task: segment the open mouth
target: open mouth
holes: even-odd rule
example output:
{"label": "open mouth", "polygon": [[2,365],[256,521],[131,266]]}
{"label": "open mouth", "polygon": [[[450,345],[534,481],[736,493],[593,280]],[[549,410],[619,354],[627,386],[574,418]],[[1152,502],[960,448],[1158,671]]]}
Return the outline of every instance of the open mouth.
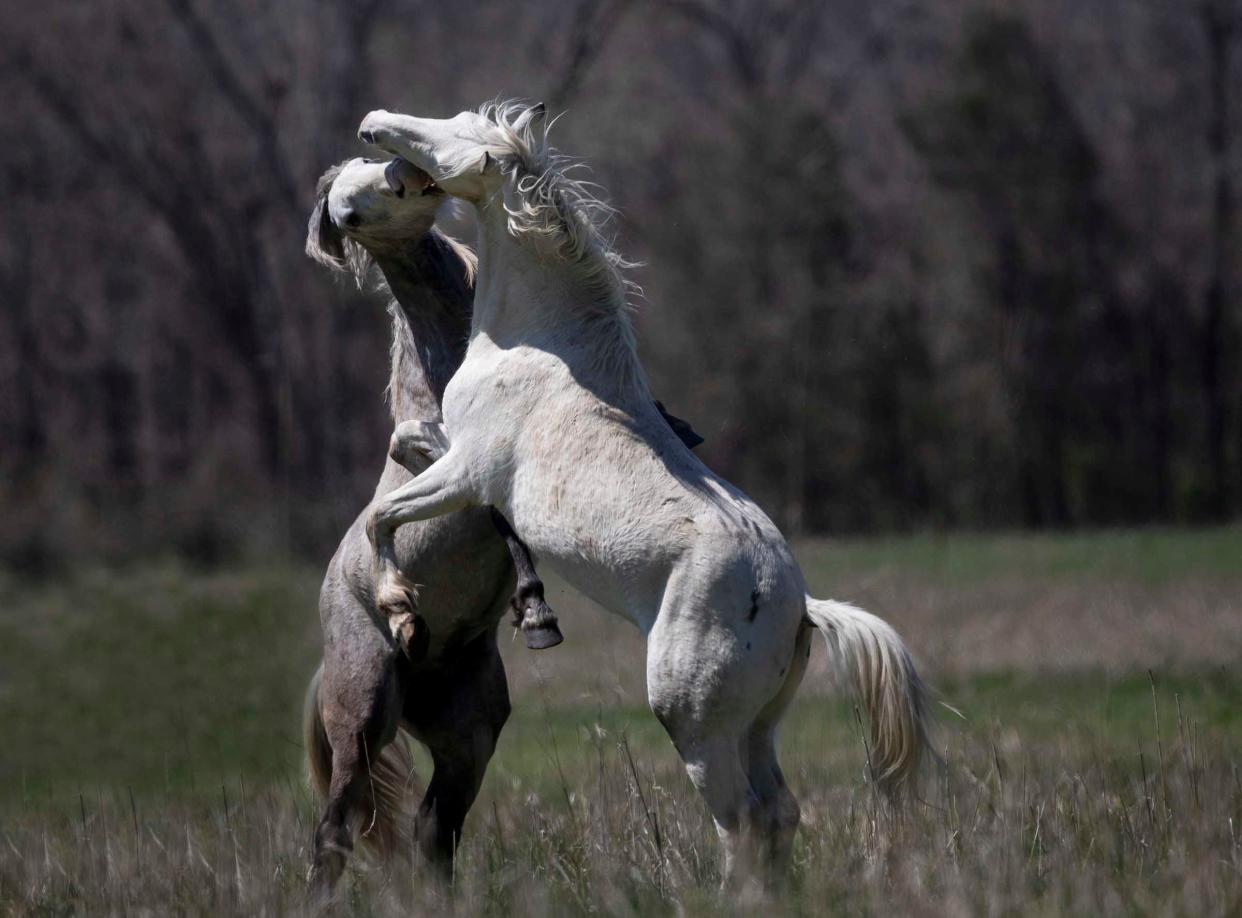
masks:
{"label": "open mouth", "polygon": [[398,198],[403,198],[408,190],[416,190],[420,196],[443,193],[427,173],[405,159],[395,157],[384,170],[385,182]]}

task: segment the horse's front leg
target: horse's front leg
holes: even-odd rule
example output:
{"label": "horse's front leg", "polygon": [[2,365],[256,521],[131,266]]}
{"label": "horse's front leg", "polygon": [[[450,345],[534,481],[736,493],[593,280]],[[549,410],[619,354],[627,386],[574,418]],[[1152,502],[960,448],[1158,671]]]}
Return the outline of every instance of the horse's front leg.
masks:
{"label": "horse's front leg", "polygon": [[[560,644],[563,640],[555,614],[546,602],[544,586],[537,573],[529,550],[517,535],[505,517],[493,507],[491,513],[495,527],[505,541],[517,573],[517,586],[511,604],[515,612],[514,626],[522,630],[529,649],[546,649]],[[419,474],[431,464],[444,456],[449,446],[449,440],[443,424],[425,421],[404,421],[397,426],[390,441],[389,454],[393,460],[415,474]]]}
{"label": "horse's front leg", "polygon": [[555,614],[546,602],[544,584],[537,574],[530,551],[517,535],[508,520],[493,506],[491,512],[494,526],[506,542],[517,576],[516,591],[510,602],[515,614],[513,625],[523,632],[528,648],[533,650],[546,649],[559,645],[564,639]]}
{"label": "horse's front leg", "polygon": [[421,474],[434,462],[442,458],[448,452],[449,440],[443,423],[424,421],[404,421],[397,425],[390,440],[389,454],[392,459],[416,475]]}
{"label": "horse's front leg", "polygon": [[382,497],[372,507],[367,524],[367,534],[373,549],[376,567],[375,600],[378,611],[387,619],[392,636],[411,658],[422,656],[415,648],[426,646],[426,626],[417,615],[417,586],[402,574],[397,562],[395,546],[395,532],[400,525],[432,518],[463,509],[478,501],[469,484],[460,453],[450,449],[412,481]]}

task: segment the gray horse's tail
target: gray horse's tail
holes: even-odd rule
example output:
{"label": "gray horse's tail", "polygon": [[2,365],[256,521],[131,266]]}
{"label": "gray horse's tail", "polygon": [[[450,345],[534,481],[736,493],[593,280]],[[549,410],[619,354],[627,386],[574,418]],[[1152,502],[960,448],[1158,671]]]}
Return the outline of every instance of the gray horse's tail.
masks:
{"label": "gray horse's tail", "polygon": [[[422,795],[422,788],[415,775],[411,740],[404,731],[399,731],[394,740],[385,746],[370,764],[368,797],[372,805],[365,808],[359,831],[360,841],[383,861],[399,855],[408,857],[413,849],[413,833],[418,801]],[[303,715],[303,736],[311,787],[321,800],[327,798],[332,768],[332,751],[324,726],[319,695],[323,669],[322,662],[308,684]]]}
{"label": "gray horse's tail", "polygon": [[910,653],[894,629],[880,618],[846,603],[817,599],[807,596],[807,616],[824,636],[834,670],[853,692],[866,715],[869,728],[869,765],[874,781],[888,794],[897,796],[917,783],[919,765],[926,752],[936,755],[929,742],[928,690],[916,671]]}

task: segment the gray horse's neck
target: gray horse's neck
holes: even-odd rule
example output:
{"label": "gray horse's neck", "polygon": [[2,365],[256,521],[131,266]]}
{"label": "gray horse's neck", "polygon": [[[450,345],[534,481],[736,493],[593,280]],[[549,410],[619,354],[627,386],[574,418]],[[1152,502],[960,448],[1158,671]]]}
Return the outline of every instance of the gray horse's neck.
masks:
{"label": "gray horse's neck", "polygon": [[393,421],[438,419],[445,386],[462,361],[469,334],[473,293],[469,266],[443,235],[434,229],[421,238],[390,250],[372,253],[395,299],[389,306],[393,321],[392,360],[389,394]]}

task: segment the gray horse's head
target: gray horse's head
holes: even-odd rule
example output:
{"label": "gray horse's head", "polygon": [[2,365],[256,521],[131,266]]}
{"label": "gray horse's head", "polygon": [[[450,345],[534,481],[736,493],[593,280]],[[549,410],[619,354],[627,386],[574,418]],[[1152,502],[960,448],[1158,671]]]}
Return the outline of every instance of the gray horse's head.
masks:
{"label": "gray horse's head", "polygon": [[400,158],[382,161],[354,158],[329,168],[318,181],[314,206],[309,220],[306,252],[313,259],[334,270],[349,273],[361,284],[374,255],[387,248],[398,247],[431,231],[437,210],[446,197],[426,173],[406,160]]}

